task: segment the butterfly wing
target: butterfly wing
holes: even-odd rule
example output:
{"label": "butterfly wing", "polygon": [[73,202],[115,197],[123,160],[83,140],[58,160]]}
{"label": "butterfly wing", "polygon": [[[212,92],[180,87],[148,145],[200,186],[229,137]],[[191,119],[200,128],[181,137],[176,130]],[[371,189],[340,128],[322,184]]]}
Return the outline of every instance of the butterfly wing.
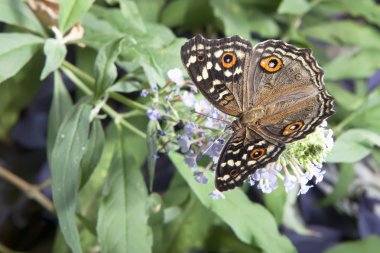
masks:
{"label": "butterfly wing", "polygon": [[205,97],[216,107],[224,113],[234,116],[239,116],[243,109],[242,104],[244,86],[246,83],[249,65],[251,60],[252,46],[248,41],[236,36],[220,39],[209,40],[197,35],[184,44],[181,49],[181,55],[182,61],[190,77]]}
{"label": "butterfly wing", "polygon": [[[264,113],[258,124],[254,129],[261,135],[269,140],[286,143],[298,140],[303,138],[308,134],[314,131],[317,126],[325,119],[334,113],[333,106],[333,99],[327,92],[324,86],[323,77],[323,72],[312,55],[310,49],[301,49],[281,41],[273,40],[268,40],[257,45],[253,50],[253,54],[248,82],[249,86],[248,92],[249,102],[246,106],[245,113],[249,114],[253,108],[262,108]],[[278,64],[269,64],[271,60]]]}
{"label": "butterfly wing", "polygon": [[285,147],[283,144],[276,145],[267,141],[250,129],[243,128],[234,133],[234,134],[226,144],[223,149],[217,165],[215,181],[216,187],[219,191],[224,191],[235,188],[237,186],[241,186],[246,178],[260,168],[264,167],[268,164],[277,160],[280,154],[284,151]]}

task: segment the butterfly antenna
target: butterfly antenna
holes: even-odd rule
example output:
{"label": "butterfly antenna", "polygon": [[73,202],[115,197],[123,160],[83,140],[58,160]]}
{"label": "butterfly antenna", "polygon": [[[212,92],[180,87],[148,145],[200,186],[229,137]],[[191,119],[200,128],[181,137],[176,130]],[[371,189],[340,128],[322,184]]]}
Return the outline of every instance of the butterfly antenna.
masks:
{"label": "butterfly antenna", "polygon": [[231,122],[223,119],[216,118],[206,114],[199,112],[198,112],[193,109],[192,108],[191,112],[204,116],[209,118],[223,122],[229,125],[231,125]]}

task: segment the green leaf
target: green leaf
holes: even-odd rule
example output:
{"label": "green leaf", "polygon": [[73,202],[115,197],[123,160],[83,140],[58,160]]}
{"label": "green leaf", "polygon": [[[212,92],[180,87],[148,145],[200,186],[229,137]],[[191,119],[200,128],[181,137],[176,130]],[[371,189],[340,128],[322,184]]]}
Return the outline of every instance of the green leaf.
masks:
{"label": "green leaf", "polygon": [[67,52],[65,44],[55,39],[47,39],[44,46],[44,51],[46,58],[46,60],[45,65],[41,74],[41,80],[46,79],[47,75],[59,68],[60,66],[63,62],[65,58]]}
{"label": "green leaf", "polygon": [[156,160],[157,150],[157,142],[156,144],[157,136],[157,128],[156,121],[149,121],[147,131],[147,140],[148,154],[147,161],[148,165],[149,183],[149,188],[152,192],[155,173]]}
{"label": "green leaf", "polygon": [[243,7],[239,3],[235,1],[223,0],[211,0],[210,3],[213,8],[215,16],[222,20],[224,27],[224,31],[227,36],[232,36],[237,34],[245,38],[250,38],[251,26],[249,20]]}
{"label": "green leaf", "polygon": [[41,38],[30,34],[18,33],[2,33],[0,36],[0,85],[5,80],[15,75],[32,57],[40,47],[43,42]]}
{"label": "green leaf", "polygon": [[80,253],[82,252],[75,215],[77,203],[77,193],[79,184],[80,170],[80,162],[86,147],[90,124],[89,119],[89,115],[91,110],[91,106],[84,104],[76,104],[67,115],[64,120],[59,129],[55,143],[52,152],[51,160],[52,184],[53,199],[57,211],[60,227],[66,241],[74,253]]}
{"label": "green leaf", "polygon": [[362,17],[366,19],[370,22],[380,26],[380,21],[378,17],[378,16],[380,12],[380,7],[375,1],[371,0],[354,1],[350,0],[339,0],[341,1],[336,1],[337,3],[342,5],[341,8],[344,12],[348,12],[350,14],[354,17]]}
{"label": "green leaf", "polygon": [[151,252],[152,242],[152,236],[150,227],[148,225],[148,206],[149,204],[147,191],[143,177],[140,168],[144,160],[146,153],[146,145],[141,145],[141,138],[129,132],[123,132],[119,129],[119,133],[115,138],[115,152],[113,160],[109,170],[104,188],[102,203],[99,212],[97,229],[100,245],[103,253],[128,252]]}
{"label": "green leaf", "polygon": [[135,27],[140,31],[143,32],[147,32],[146,31],[145,25],[141,17],[139,11],[135,2],[131,0],[120,0],[120,3],[121,11],[125,18],[130,22],[126,23]]}
{"label": "green leaf", "polygon": [[149,218],[148,222],[150,227],[151,227],[153,235],[153,241],[152,252],[159,252],[162,247],[163,243],[163,237],[164,215],[164,211],[162,199],[159,193],[152,193],[149,197]]}
{"label": "green leaf", "polygon": [[44,29],[34,14],[26,4],[21,0],[2,0],[0,3],[0,21],[23,28],[25,28],[31,31],[46,37],[47,35]]}
{"label": "green leaf", "polygon": [[168,3],[163,11],[161,19],[161,22],[170,27],[182,25],[185,20],[188,9],[188,8],[191,3],[189,0],[176,0]]}
{"label": "green leaf", "polygon": [[115,80],[117,76],[117,70],[115,64],[117,58],[121,51],[121,45],[123,42],[123,38],[119,38],[112,41],[101,48],[96,58],[95,65],[95,80],[96,78],[95,87],[95,98],[99,98],[107,88],[111,86]]}
{"label": "green leaf", "polygon": [[280,14],[289,14],[299,16],[303,15],[310,10],[311,6],[306,0],[282,0],[281,3],[278,8],[277,12]]}
{"label": "green leaf", "polygon": [[355,172],[353,164],[349,163],[345,164],[339,164],[340,170],[339,178],[337,182],[334,186],[334,189],[332,193],[328,195],[321,201],[321,205],[329,205],[333,204],[347,196],[349,192],[349,190],[353,180],[354,180]]}
{"label": "green leaf", "polygon": [[275,218],[277,224],[280,225],[282,222],[283,215],[284,211],[284,207],[286,202],[287,197],[287,193],[282,185],[280,185],[280,187],[274,191],[269,194],[265,194],[264,193],[263,198],[265,205]]}
{"label": "green leaf", "polygon": [[184,208],[180,216],[173,221],[165,227],[164,235],[165,241],[164,248],[161,252],[174,253],[185,253],[189,252],[194,248],[201,248],[211,226],[213,221],[214,216],[213,213],[206,209],[194,195],[191,195],[190,199]]}
{"label": "green leaf", "polygon": [[79,21],[79,20],[88,10],[91,6],[94,1],[95,0],[66,0],[60,2],[59,15],[59,27],[61,32],[64,33],[72,27],[75,23]]}
{"label": "green leaf", "polygon": [[53,94],[52,103],[49,112],[48,126],[47,141],[47,153],[49,162],[51,162],[51,153],[56,139],[57,133],[62,122],[68,111],[73,107],[73,103],[69,93],[61,77],[60,73],[57,70],[54,74],[54,90]]}
{"label": "green leaf", "polygon": [[363,98],[352,93],[346,89],[342,88],[343,87],[339,84],[335,83],[326,83],[326,87],[329,93],[333,96],[335,101],[341,106],[347,110],[352,111],[356,110],[357,109],[361,106],[363,102]]}
{"label": "green leaf", "polygon": [[373,49],[380,50],[380,44],[376,42],[380,40],[380,35],[376,29],[370,26],[356,22],[348,20],[344,20],[342,21],[335,21],[325,22],[321,24],[316,25],[307,27],[301,30],[301,33],[305,36],[313,37],[319,40],[323,40],[337,45],[356,46],[362,48],[369,49]]}
{"label": "green leaf", "polygon": [[165,4],[165,0],[157,0],[153,1],[149,0],[137,0],[136,3],[138,7],[140,13],[144,21],[149,22],[157,22],[161,11],[161,7]]}
{"label": "green leaf", "polygon": [[380,58],[380,50],[362,49],[358,52],[351,53],[347,55],[337,57],[324,65],[324,69],[326,74],[326,79],[331,80],[336,80],[352,78],[367,78],[373,74],[376,70],[380,68],[380,61],[376,61],[372,60]]}
{"label": "green leaf", "polygon": [[250,253],[260,253],[262,252],[259,248],[252,246],[243,243],[224,227],[219,226],[215,226],[208,234],[207,242],[206,243],[206,247],[209,252],[229,252]]}
{"label": "green leaf", "polygon": [[[184,162],[184,157],[172,151],[169,156],[176,167],[178,171],[187,182],[194,193],[205,207],[209,209],[221,218],[224,222],[228,224],[235,233],[238,238],[245,243],[257,246],[265,252],[275,253],[296,252],[290,241],[279,233],[277,226],[275,221],[268,211],[260,205],[250,202],[246,195],[240,189],[236,189],[224,193],[226,198],[215,201],[209,197],[209,193],[213,191],[214,187],[212,183],[204,185],[198,183],[194,180],[192,172]],[[211,173],[207,173],[208,180],[211,180]]]}
{"label": "green leaf", "polygon": [[336,141],[330,154],[328,155],[327,160],[329,162],[338,162],[351,163],[356,162],[362,159],[366,156],[369,155],[373,147],[376,146],[380,147],[380,135],[368,130],[364,129],[350,129],[339,136]]}
{"label": "green leaf", "polygon": [[359,252],[372,253],[376,253],[379,251],[380,245],[380,238],[377,236],[369,236],[364,239],[355,241],[341,243],[328,250],[324,251],[324,253],[355,253]]}
{"label": "green leaf", "polygon": [[80,164],[81,170],[81,179],[80,188],[86,183],[92,174],[95,168],[100,160],[104,145],[105,138],[101,122],[96,118],[91,125],[91,129],[89,138],[88,143],[86,146],[86,150],[84,154]]}
{"label": "green leaf", "polygon": [[27,106],[34,97],[40,86],[39,74],[41,73],[42,66],[44,61],[42,52],[37,52],[31,59],[17,74],[3,82],[0,86],[0,139],[9,138],[9,132],[14,124],[17,120],[21,111]]}

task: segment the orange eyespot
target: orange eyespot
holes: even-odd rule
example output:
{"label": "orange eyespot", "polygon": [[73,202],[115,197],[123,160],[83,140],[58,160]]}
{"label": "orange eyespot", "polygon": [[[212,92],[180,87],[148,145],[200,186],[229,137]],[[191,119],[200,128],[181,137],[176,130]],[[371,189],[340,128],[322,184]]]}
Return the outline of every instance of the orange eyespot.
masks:
{"label": "orange eyespot", "polygon": [[275,56],[269,56],[271,57],[264,58],[260,60],[260,66],[264,69],[269,72],[275,72],[282,68],[282,60],[279,58]]}
{"label": "orange eyespot", "polygon": [[294,122],[286,126],[284,130],[283,131],[282,135],[286,136],[291,134],[297,131],[304,125],[303,122],[299,121],[295,122]]}
{"label": "orange eyespot", "polygon": [[226,53],[224,53],[221,58],[222,63],[223,67],[228,68],[230,68],[234,66],[236,62],[236,55],[234,53],[228,52]]}
{"label": "orange eyespot", "polygon": [[265,149],[263,148],[255,148],[254,151],[253,149],[249,155],[251,159],[256,160],[257,160],[265,154]]}

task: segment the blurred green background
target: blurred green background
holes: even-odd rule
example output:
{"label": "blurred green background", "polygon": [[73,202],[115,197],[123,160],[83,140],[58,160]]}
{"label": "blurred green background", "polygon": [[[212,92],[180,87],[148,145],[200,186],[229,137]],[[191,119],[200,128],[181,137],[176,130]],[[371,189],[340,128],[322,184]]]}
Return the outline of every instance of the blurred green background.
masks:
{"label": "blurred green background", "polygon": [[[380,3],[372,0],[274,0],[270,1],[258,0],[61,0],[0,0],[0,252],[55,252],[109,252],[114,253],[177,252],[291,252],[326,253],[379,252],[380,242]],[[140,96],[142,89],[162,88],[168,82],[167,71],[174,68],[183,69],[180,57],[180,46],[197,33],[209,38],[220,38],[237,34],[255,43],[268,39],[281,39],[297,46],[310,48],[324,70],[326,88],[335,99],[336,114],[329,119],[329,127],[334,130],[335,146],[325,165],[325,180],[300,197],[280,189],[266,196],[253,188],[238,189],[228,193],[225,200],[214,201],[207,196],[213,188],[211,176],[207,186],[196,183],[190,170],[183,162],[183,156],[174,149],[164,151],[157,149],[155,124],[149,123],[146,112],[153,102]],[[99,112],[102,117],[92,117]],[[157,152],[159,159],[151,156]]]}

